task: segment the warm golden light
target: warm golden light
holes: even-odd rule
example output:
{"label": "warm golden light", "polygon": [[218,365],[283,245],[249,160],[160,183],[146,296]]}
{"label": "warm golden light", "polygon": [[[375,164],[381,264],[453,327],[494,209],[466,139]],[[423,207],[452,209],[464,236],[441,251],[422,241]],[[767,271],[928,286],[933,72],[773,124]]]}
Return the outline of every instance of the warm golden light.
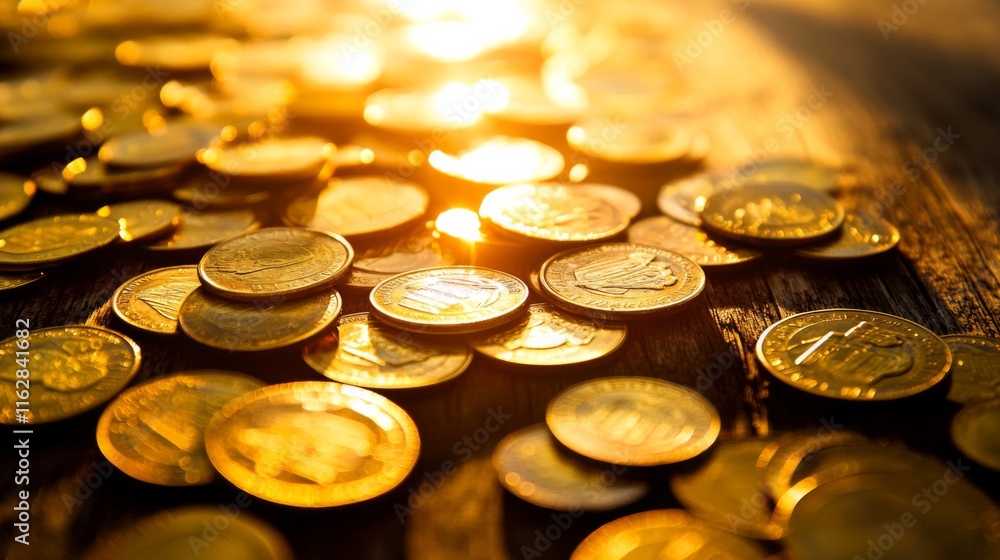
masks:
{"label": "warm golden light", "polygon": [[371,83],[378,77],[382,67],[381,58],[371,51],[356,47],[351,37],[338,35],[329,35],[322,40],[315,42],[306,47],[302,56],[301,67],[302,74],[307,81],[325,86],[354,87]]}
{"label": "warm golden light", "polygon": [[81,157],[73,160],[62,170],[62,176],[64,180],[71,180],[76,176],[86,171],[87,167],[87,161]]}
{"label": "warm golden light", "polygon": [[81,123],[85,131],[94,131],[101,127],[104,121],[104,115],[100,108],[94,107],[87,110],[81,117]]}
{"label": "warm golden light", "polygon": [[500,184],[540,181],[552,179],[563,171],[564,159],[557,150],[535,141],[519,138],[497,137],[483,143],[472,149],[456,157],[437,150],[430,154],[428,161],[436,169],[446,174],[479,183]]}
{"label": "warm golden light", "polygon": [[443,212],[439,214],[435,222],[435,228],[440,232],[453,237],[473,242],[483,240],[481,229],[481,223],[477,213],[467,209],[459,208],[455,208]]}

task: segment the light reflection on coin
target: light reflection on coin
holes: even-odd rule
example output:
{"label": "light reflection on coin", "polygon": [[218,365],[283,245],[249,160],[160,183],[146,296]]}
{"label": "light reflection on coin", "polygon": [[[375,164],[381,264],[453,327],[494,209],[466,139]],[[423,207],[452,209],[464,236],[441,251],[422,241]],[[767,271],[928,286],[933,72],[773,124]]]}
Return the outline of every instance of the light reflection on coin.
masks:
{"label": "light reflection on coin", "polygon": [[158,269],[149,271],[124,282],[115,292],[112,298],[114,312],[124,322],[136,328],[158,334],[174,334],[177,330],[178,324],[177,320],[181,305],[185,298],[200,285],[196,266],[178,266]]}
{"label": "light reflection on coin", "polygon": [[764,245],[803,245],[833,234],[843,224],[845,212],[837,201],[823,192],[791,183],[769,183],[764,185],[750,184],[735,188],[718,191],[708,197],[700,214],[701,226],[714,233],[739,241]]}
{"label": "light reflection on coin", "polygon": [[0,231],[0,270],[35,270],[56,265],[107,245],[119,237],[119,226],[117,222],[94,215],[84,214],[82,215],[63,215],[43,217],[16,225]]}
{"label": "light reflection on coin", "polygon": [[200,124],[167,124],[163,128],[152,133],[145,130],[129,131],[114,135],[100,147],[98,156],[101,161],[109,165],[121,167],[157,167],[176,164],[185,164],[194,162],[198,151],[208,147],[219,133],[218,128],[206,123]]}
{"label": "light reflection on coin", "polygon": [[0,221],[13,217],[25,210],[31,202],[37,190],[36,184],[32,181],[19,176],[7,173],[0,173]]}
{"label": "light reflection on coin", "polygon": [[900,232],[896,227],[882,218],[853,212],[847,212],[840,233],[831,241],[796,249],[793,254],[800,257],[821,260],[838,260],[862,258],[884,253],[892,249],[900,242]]}
{"label": "light reflection on coin", "polygon": [[327,230],[350,238],[378,236],[390,234],[415,222],[425,213],[429,199],[425,189],[414,183],[373,175],[332,179],[327,187],[315,194],[304,195],[292,201],[286,209],[284,218],[285,224]]}
{"label": "light reflection on coin", "polygon": [[630,242],[653,246],[681,253],[706,269],[738,266],[752,262],[763,256],[762,251],[740,247],[729,242],[716,241],[699,228],[678,222],[666,217],[661,216],[643,219],[629,227],[628,238]]}
{"label": "light reflection on coin", "polygon": [[121,239],[126,242],[145,242],[168,234],[180,227],[182,220],[182,211],[179,205],[170,202],[158,200],[137,200],[139,201],[124,202],[102,207],[96,211],[97,215],[112,219],[119,223]]}
{"label": "light reflection on coin", "polygon": [[222,148],[210,148],[202,153],[201,158],[203,162],[210,170],[220,173],[226,173],[234,179],[245,182],[286,181],[306,180],[317,176],[335,151],[333,145],[319,137],[296,137],[292,138],[275,138],[265,142],[239,144]]}
{"label": "light reflection on coin", "polygon": [[545,183],[509,185],[495,189],[484,198],[479,213],[482,218],[505,233],[533,241],[549,241],[575,243],[603,240],[616,235],[628,226],[629,218],[603,199],[589,195],[572,187]]}

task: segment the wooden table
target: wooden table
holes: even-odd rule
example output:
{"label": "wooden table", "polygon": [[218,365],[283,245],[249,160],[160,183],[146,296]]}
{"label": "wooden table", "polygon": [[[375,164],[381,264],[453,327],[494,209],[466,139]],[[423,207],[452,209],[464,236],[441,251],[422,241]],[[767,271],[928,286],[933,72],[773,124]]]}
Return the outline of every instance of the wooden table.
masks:
{"label": "wooden table", "polygon": [[[675,75],[702,102],[697,119],[714,141],[707,167],[746,166],[780,157],[804,157],[854,169],[858,181],[840,196],[846,207],[877,213],[897,224],[903,234],[899,250],[874,262],[819,268],[774,258],[751,270],[711,276],[703,298],[693,309],[673,317],[633,324],[625,347],[606,365],[562,374],[515,371],[478,356],[464,376],[437,389],[390,396],[411,413],[420,430],[423,446],[417,469],[398,491],[364,505],[321,511],[292,510],[254,499],[247,511],[274,524],[287,535],[301,558],[513,559],[526,557],[522,546],[533,547],[545,558],[565,558],[583,537],[604,522],[635,511],[676,505],[665,483],[669,469],[650,473],[657,485],[653,497],[616,513],[575,517],[544,552],[538,536],[556,522],[551,513],[519,501],[500,488],[490,465],[491,450],[506,433],[543,420],[546,403],[562,388],[587,378],[624,375],[654,376],[698,388],[720,410],[724,439],[833,426],[899,441],[947,460],[961,457],[948,441],[947,426],[957,407],[944,400],[940,389],[901,403],[853,405],[813,398],[773,380],[755,363],[754,346],[763,329],[780,318],[803,311],[842,307],[883,311],[917,321],[940,334],[965,333],[1000,337],[1000,151],[997,132],[1000,84],[1000,7],[985,0],[895,2],[918,10],[888,27],[894,8],[889,2],[800,0],[742,1],[708,2],[681,10],[674,63],[664,62],[662,72]],[[224,504],[235,501],[238,490],[223,482],[200,488],[170,489],[140,483],[104,468],[93,435],[97,412],[38,430],[32,442],[33,544],[74,557],[99,533],[154,510],[191,503]],[[12,336],[16,318],[30,318],[33,328],[85,322],[110,326],[131,334],[142,347],[143,363],[136,382],[186,368],[239,369],[272,382],[318,378],[293,351],[259,357],[210,351],[182,338],[155,338],[128,330],[109,313],[108,298],[121,282],[145,270],[177,262],[137,251],[110,251],[55,271],[50,282],[1,304],[0,336]],[[667,174],[629,179],[629,185],[646,196],[645,214],[656,213],[650,194],[671,176]],[[969,477],[997,497],[998,475],[978,466]],[[500,429],[478,444],[474,438],[492,414],[506,415]],[[36,215],[79,207],[42,197],[33,207]],[[345,313],[364,310],[364,300],[347,298]],[[10,531],[11,497],[2,509],[3,531]],[[12,480],[12,462],[5,458],[0,469],[5,481]],[[441,477],[439,472],[447,461],[457,464],[457,473]],[[401,523],[398,506],[414,507]],[[425,483],[420,502],[406,502]]]}

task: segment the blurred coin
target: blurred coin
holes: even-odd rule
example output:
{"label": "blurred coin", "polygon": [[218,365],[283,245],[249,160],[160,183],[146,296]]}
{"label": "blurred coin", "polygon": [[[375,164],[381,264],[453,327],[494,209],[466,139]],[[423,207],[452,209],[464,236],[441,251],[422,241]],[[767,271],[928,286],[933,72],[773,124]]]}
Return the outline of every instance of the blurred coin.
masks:
{"label": "blurred coin", "polygon": [[106,407],[97,424],[97,443],[102,452],[115,467],[135,479],[154,484],[169,486],[189,486],[209,483],[217,476],[204,450],[204,432],[213,414],[234,398],[264,386],[263,382],[241,374],[219,371],[190,371],[157,378],[124,391]]}
{"label": "blurred coin", "polygon": [[720,420],[715,407],[697,392],[680,385],[649,377],[612,377],[588,380],[565,389],[551,400],[546,410],[546,422],[556,439],[571,450],[596,460],[623,465],[646,466],[674,463],[699,455],[713,444],[720,431]]}
{"label": "blurred coin", "polygon": [[63,141],[69,141],[82,131],[82,125],[79,115],[70,113],[50,113],[43,116],[27,120],[22,120],[6,123],[0,128],[0,157],[17,153],[48,144]]}
{"label": "blurred coin", "polygon": [[211,171],[228,174],[233,180],[257,183],[274,181],[278,182],[307,180],[318,175],[335,151],[334,145],[321,138],[309,136],[304,137],[274,138],[266,141],[238,144],[222,148],[214,147],[203,151],[200,158]]}
{"label": "blurred coin", "polygon": [[1000,398],[975,403],[967,406],[958,412],[951,422],[951,437],[956,446],[963,454],[980,464],[996,471],[1000,471]]}
{"label": "blurred coin", "polygon": [[704,209],[706,201],[716,190],[714,181],[721,176],[716,173],[703,173],[697,175],[676,180],[663,186],[660,190],[657,199],[657,205],[662,212],[673,219],[692,226],[701,226],[700,212]]}
{"label": "blurred coin", "polygon": [[106,245],[118,238],[119,228],[118,223],[109,219],[90,214],[74,215],[69,214],[43,217],[16,225],[0,231],[0,270],[34,270],[57,265]]}
{"label": "blurred coin", "polygon": [[117,169],[110,168],[97,158],[81,159],[70,162],[62,171],[62,179],[67,183],[69,195],[95,198],[110,195],[138,195],[158,191],[178,177],[183,170],[183,165],[171,165],[160,167]]}
{"label": "blurred coin", "polygon": [[25,210],[31,202],[37,190],[36,184],[32,181],[16,175],[0,172],[0,221],[13,217]]}
{"label": "blurred coin", "polygon": [[948,400],[962,404],[967,404],[977,401],[991,399],[1000,396],[1000,340],[993,338],[968,335],[949,335],[942,337],[951,351],[953,358],[950,371],[952,383],[947,396]]}
{"label": "blurred coin", "polygon": [[143,242],[167,235],[179,228],[182,221],[182,211],[179,205],[167,201],[157,200],[140,200],[114,204],[102,207],[96,211],[97,215],[117,221],[120,227],[120,238],[126,242]]}
{"label": "blurred coin", "polygon": [[207,346],[230,351],[261,351],[286,347],[303,341],[327,328],[340,314],[342,303],[339,293],[333,291],[325,292],[290,300],[278,298],[269,301],[245,302],[234,301],[214,295],[202,288],[197,288],[183,301],[178,316],[179,324],[184,333],[194,340]]}
{"label": "blurred coin", "polygon": [[636,165],[645,165],[672,162],[683,158],[692,150],[693,134],[668,116],[653,114],[634,119],[607,116],[603,117],[592,116],[584,119],[568,129],[567,140],[571,148],[581,152],[585,156],[613,163]]}
{"label": "blurred coin", "polygon": [[686,256],[705,269],[729,268],[749,263],[763,256],[762,252],[754,249],[744,248],[729,242],[716,241],[701,229],[674,220],[664,216],[657,216],[642,220],[631,225],[628,230],[628,240],[633,243],[652,246],[677,252]]}
{"label": "blurred coin", "polygon": [[756,164],[748,168],[740,168],[733,171],[730,176],[731,181],[737,184],[749,182],[764,183],[793,183],[824,192],[832,192],[845,187],[853,183],[853,178],[847,171],[809,160],[791,159],[773,159]]}
{"label": "blurred coin", "polygon": [[50,167],[45,167],[33,173],[31,178],[39,190],[48,194],[58,196],[64,196],[68,194],[68,186],[62,177],[61,172],[61,168],[57,169],[58,165]]}
{"label": "blurred coin", "polygon": [[809,245],[796,249],[793,254],[800,257],[821,260],[837,260],[861,258],[881,254],[894,248],[900,240],[899,230],[892,224],[881,218],[855,212],[847,212],[840,232],[835,239],[815,245]]}
{"label": "blurred coin", "polygon": [[501,186],[506,184],[540,182],[552,180],[564,170],[565,159],[557,150],[549,146],[530,139],[498,136],[481,142],[456,155],[435,151],[428,156],[428,163],[435,169],[448,176],[480,184]]}
{"label": "blurred coin", "polygon": [[260,224],[256,215],[252,210],[237,209],[199,212],[185,211],[180,227],[172,235],[154,241],[143,246],[147,249],[155,251],[177,251],[200,250],[206,249],[234,236],[258,229]]}
{"label": "blurred coin", "polygon": [[429,197],[423,187],[411,182],[373,175],[333,179],[320,193],[303,195],[290,203],[285,211],[284,220],[286,224],[328,230],[352,239],[386,235],[397,233],[399,229],[411,225],[426,213]]}
{"label": "blurred coin", "polygon": [[800,464],[819,451],[840,446],[870,443],[864,436],[851,432],[829,432],[822,428],[820,432],[809,434],[788,434],[760,454],[756,466],[757,473],[763,488],[773,500],[778,501],[794,484],[793,477]]}
{"label": "blurred coin", "polygon": [[501,330],[474,335],[469,342],[479,353],[509,363],[539,366],[558,366],[588,362],[610,355],[624,343],[627,330],[624,324],[595,321],[575,316],[546,303],[529,305],[527,314],[520,320],[504,326]]}
{"label": "blurred coin", "polygon": [[229,37],[204,33],[187,34],[147,36],[140,39],[124,41],[116,47],[114,54],[118,62],[125,66],[138,67],[154,67],[172,71],[185,71],[207,69],[213,58],[217,53],[234,48],[238,45],[237,41]]}
{"label": "blurred coin", "polygon": [[0,271],[0,297],[10,296],[19,292],[23,289],[41,280],[45,277],[45,273],[38,271],[21,273],[15,272],[5,273]]}
{"label": "blurred coin", "polygon": [[264,187],[257,189],[237,189],[223,190],[213,182],[198,177],[182,182],[179,187],[172,191],[171,196],[177,201],[191,208],[212,210],[213,209],[228,209],[246,207],[261,204],[270,200],[274,195],[273,191]]}
{"label": "blurred coin", "polygon": [[526,303],[528,293],[527,286],[519,279],[506,273],[481,267],[460,266],[421,269],[396,275],[381,282],[373,289],[369,297],[371,314],[383,322],[401,329],[434,334],[461,334],[481,331],[501,325],[516,318]]}
{"label": "blurred coin", "polygon": [[599,241],[615,236],[628,226],[629,218],[603,199],[590,196],[573,188],[554,184],[519,184],[500,187],[490,192],[483,200],[479,210],[480,217],[507,234],[533,241],[577,243]]}
{"label": "blurred coin", "polygon": [[[30,338],[11,337],[0,343],[0,424],[16,424],[17,402],[26,400],[16,396],[23,387],[15,385],[18,380],[29,379],[31,397],[27,412],[28,424],[39,424],[53,422],[81,414],[102,404],[113,397],[129,383],[139,369],[140,361],[140,349],[132,340],[110,329],[78,325],[31,329]],[[17,359],[24,359],[16,353],[30,351],[26,367]],[[29,378],[17,377],[17,371],[26,369],[31,373]],[[26,346],[17,342],[25,340],[30,343]]]}
{"label": "blurred coin", "polygon": [[763,560],[767,555],[756,543],[725,532],[697,519],[678,509],[646,511],[629,515],[603,525],[582,541],[573,552],[570,560],[630,560],[634,559],[665,560],[712,559],[725,560]]}
{"label": "blurred coin", "polygon": [[114,312],[124,322],[136,328],[158,334],[173,334],[177,332],[179,311],[183,301],[189,294],[200,286],[196,265],[161,268],[143,273],[123,283],[115,292],[112,298]]}
{"label": "blurred coin", "polygon": [[352,244],[355,249],[355,256],[351,269],[338,286],[363,290],[370,290],[380,282],[396,274],[426,268],[451,265],[455,263],[455,257],[435,238],[427,227],[420,226],[397,237],[383,239],[364,243]]}
{"label": "blurred coin", "polygon": [[641,211],[641,201],[637,195],[626,189],[618,186],[595,183],[581,183],[577,184],[567,185],[571,190],[584,193],[592,197],[601,199],[610,204],[616,208],[630,219],[634,219]]}
{"label": "blurred coin", "polygon": [[103,144],[98,153],[99,159],[107,165],[119,167],[160,167],[194,162],[198,151],[208,147],[214,138],[219,135],[218,127],[208,124],[172,124],[168,123],[160,129],[150,132],[143,130],[129,131],[114,135]]}
{"label": "blurred coin", "polygon": [[769,183],[764,185],[752,184],[716,192],[708,197],[700,214],[701,224],[706,230],[739,241],[764,245],[800,245],[815,241],[836,232],[844,220],[844,210],[836,200],[823,192],[791,183]]}
{"label": "blurred coin", "polygon": [[389,327],[378,322],[366,312],[340,317],[336,330],[330,331],[303,348],[303,359],[314,370],[335,381],[375,389],[400,389],[430,386],[450,380],[463,373],[472,361],[472,350],[465,344],[454,340],[416,335]]}
{"label": "blurred coin", "polygon": [[567,250],[548,259],[542,266],[539,274],[542,289],[551,296],[552,303],[571,312],[594,318],[613,320],[637,319],[674,312],[693,301],[705,287],[704,271],[690,259],[678,253],[645,245],[630,243],[608,243],[599,245]]}
{"label": "blurred coin", "polygon": [[206,448],[213,465],[230,483],[255,496],[272,502],[300,507],[330,507],[365,501],[387,492],[401,483],[414,467],[420,450],[420,439],[415,425],[407,413],[389,400],[366,389],[332,382],[296,382],[265,387],[231,401],[213,418],[206,431]]}
{"label": "blurred coin", "polygon": [[826,397],[848,400],[890,400],[914,395],[930,388],[942,380],[948,372],[952,359],[947,345],[937,336],[925,328],[907,320],[887,314],[862,310],[832,309],[802,313],[788,317],[770,326],[759,338],[756,351],[758,358],[767,370],[778,379],[803,391]]}
{"label": "blurred coin", "polygon": [[503,438],[494,449],[492,462],[500,483],[513,494],[535,506],[564,511],[605,511],[620,508],[640,500],[650,492],[650,484],[628,476],[627,467],[590,462],[561,449],[543,422],[516,431]]}
{"label": "blurred coin", "polygon": [[226,298],[243,301],[254,301],[305,296],[325,289],[343,277],[350,269],[354,254],[352,246],[339,235],[314,229],[278,227],[264,229],[243,234],[220,243],[208,250],[199,262],[198,275],[205,289]]}

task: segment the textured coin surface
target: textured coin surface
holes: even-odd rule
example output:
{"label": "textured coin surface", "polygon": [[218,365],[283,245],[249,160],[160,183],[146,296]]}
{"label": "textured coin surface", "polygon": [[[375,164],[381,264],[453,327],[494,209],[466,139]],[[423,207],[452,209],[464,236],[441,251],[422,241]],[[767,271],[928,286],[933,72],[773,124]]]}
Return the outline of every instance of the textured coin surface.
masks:
{"label": "textured coin surface", "polygon": [[121,240],[128,242],[143,242],[167,235],[180,227],[183,218],[181,207],[175,203],[159,200],[137,200],[104,206],[96,211],[97,215],[114,220],[119,223]]}
{"label": "textured coin surface", "polygon": [[542,265],[539,274],[541,286],[553,303],[569,311],[589,317],[612,320],[635,319],[674,312],[694,300],[703,290],[705,283],[704,271],[692,260],[678,253],[650,246],[631,243],[609,243],[568,250],[553,256]]}
{"label": "textured coin surface", "polygon": [[100,216],[84,214],[85,215],[61,215],[44,217],[10,227],[0,232],[0,270],[31,270],[50,267],[109,244],[119,237],[119,226],[117,222]]}
{"label": "textured coin surface", "polygon": [[179,324],[184,333],[194,340],[211,347],[233,351],[252,351],[276,349],[296,344],[318,333],[327,327],[339,316],[342,306],[341,296],[335,291],[324,292],[296,299],[279,298],[271,301],[245,302],[231,300],[211,294],[202,287],[195,290],[183,301],[178,317]]}
{"label": "textured coin surface", "polygon": [[[139,347],[130,339],[110,329],[87,326],[63,326],[35,330],[31,330],[29,338],[12,337],[0,342],[0,378],[3,388],[0,394],[0,423],[13,424],[17,422],[17,402],[25,400],[17,398],[17,393],[26,387],[31,391],[27,415],[29,424],[47,423],[71,417],[95,408],[113,397],[126,386],[138,370],[141,360]],[[29,358],[24,362],[18,362],[18,352],[29,351]],[[18,344],[26,339],[28,344]]]}
{"label": "textured coin surface", "polygon": [[374,288],[369,297],[372,315],[386,323],[406,330],[442,334],[458,334],[482,331],[505,323],[515,318],[527,302],[528,288],[520,279],[506,273],[480,267],[453,266],[422,269],[397,275],[383,281]]}
{"label": "textured coin surface", "polygon": [[16,175],[5,173],[0,173],[0,221],[13,217],[26,209],[32,200],[37,190],[35,182]]}
{"label": "textured coin surface", "polygon": [[691,560],[696,559],[729,560],[765,560],[766,554],[757,544],[714,527],[690,515],[681,509],[646,511],[626,516],[603,525],[583,540],[573,552],[570,560]]}
{"label": "textured coin surface", "polygon": [[772,375],[798,389],[821,396],[850,400],[886,400],[902,398],[922,392],[944,379],[952,360],[948,346],[932,332],[910,321],[887,314],[862,310],[832,309],[797,314],[784,319],[769,327],[759,338],[756,351],[759,360]]}
{"label": "textured coin surface", "polygon": [[643,219],[628,228],[628,241],[635,243],[648,245],[681,253],[706,269],[738,266],[752,262],[763,256],[762,251],[735,246],[730,242],[713,239],[701,229],[663,216]]}
{"label": "textured coin surface", "polygon": [[950,335],[942,337],[952,352],[952,361],[950,373],[952,383],[947,396],[949,400],[963,404],[1000,397],[1000,340],[993,338],[968,335]]}
{"label": "textured coin surface", "polygon": [[256,215],[252,210],[238,209],[234,210],[198,212],[185,212],[180,227],[171,235],[154,241],[143,246],[147,249],[157,251],[182,251],[206,249],[222,241],[240,234],[258,229],[260,224]]}
{"label": "textured coin surface", "polygon": [[557,366],[584,363],[608,356],[625,342],[627,330],[625,325],[619,323],[599,322],[572,315],[546,303],[531,304],[524,318],[503,327],[500,331],[484,333],[472,337],[469,342],[477,351],[487,356],[509,363],[540,366]]}
{"label": "textured coin surface", "polygon": [[349,271],[354,255],[353,249],[347,241],[338,235],[319,230],[299,228],[266,228],[237,236],[220,243],[207,251],[198,264],[198,275],[205,289],[229,299],[248,301],[287,297],[299,297],[320,291],[342,278]]}
{"label": "textured coin surface", "polygon": [[614,377],[589,380],[567,388],[551,400],[546,411],[546,422],[556,439],[573,451],[596,460],[623,465],[646,466],[674,463],[697,456],[712,445],[720,431],[720,419],[714,406],[697,392],[680,385],[648,377]]}
{"label": "textured coin surface", "polygon": [[341,317],[335,329],[303,348],[303,358],[310,367],[333,380],[357,386],[379,389],[397,389],[423,387],[440,383],[454,378],[464,372],[471,362],[473,356],[470,348],[465,343],[416,335],[381,324],[365,312]]}
{"label": "textured coin surface", "polygon": [[748,184],[740,187],[718,191],[708,197],[700,214],[702,227],[717,234],[740,241],[765,245],[800,245],[812,242],[834,233],[843,224],[845,212],[837,201],[821,191],[790,183],[769,183],[765,184]]}
{"label": "textured coin surface", "polygon": [[173,334],[177,332],[179,311],[182,303],[187,296],[201,285],[197,273],[197,266],[178,266],[158,269],[141,274],[123,283],[115,292],[112,298],[114,312],[123,321],[133,327],[158,334]]}
{"label": "textured coin surface", "polygon": [[201,157],[206,167],[213,171],[227,174],[236,179],[244,181],[289,181],[309,179],[318,175],[333,152],[333,145],[318,137],[296,137],[294,138],[276,138],[264,142],[241,144],[220,148],[210,148],[202,153]]}
{"label": "textured coin surface", "polygon": [[1000,471],[1000,398],[975,403],[965,407],[957,413],[952,422],[951,429],[952,440],[961,452],[978,463],[994,470]]}
{"label": "textured coin surface", "polygon": [[841,230],[835,239],[816,245],[811,245],[796,249],[794,253],[796,256],[820,260],[837,260],[861,258],[877,255],[892,250],[900,241],[900,232],[896,227],[882,218],[854,212],[847,212]]}
{"label": "textured coin surface", "polygon": [[370,290],[382,281],[394,275],[419,269],[455,264],[455,258],[451,251],[445,249],[428,228],[422,226],[400,236],[366,243],[354,244],[355,254],[351,269],[341,282],[341,286],[362,290]]}
{"label": "textured coin surface", "polygon": [[213,418],[206,431],[206,448],[213,465],[231,483],[254,496],[276,503],[301,507],[329,507],[364,501],[385,493],[399,484],[412,470],[419,454],[420,440],[415,424],[406,412],[387,399],[366,389],[332,382],[296,382],[265,387],[231,401]]}
{"label": "textured coin surface", "polygon": [[425,213],[429,200],[426,190],[419,185],[406,181],[390,179],[386,176],[360,176],[330,180],[328,186],[316,194],[304,195],[292,201],[286,209],[284,221],[289,225],[302,226],[326,230],[351,238],[392,234],[400,228],[413,223]]}
{"label": "textured coin surface", "polygon": [[618,234],[628,226],[629,218],[615,207],[604,200],[573,188],[556,184],[521,184],[503,186],[492,191],[484,198],[479,210],[480,216],[490,224],[506,233],[532,240],[577,243],[603,240]]}
{"label": "textured coin surface", "polygon": [[209,146],[211,142],[218,134],[218,128],[205,124],[169,124],[154,134],[145,130],[130,131],[115,135],[102,145],[98,153],[100,160],[109,165],[124,167],[155,167],[193,162],[198,151]]}
{"label": "textured coin surface", "polygon": [[494,450],[492,462],[500,483],[513,494],[526,501],[540,507],[568,511],[605,511],[625,506],[641,499],[649,493],[650,485],[644,481],[617,474],[624,467],[598,464],[580,458],[561,449],[543,422],[513,432],[500,441]]}
{"label": "textured coin surface", "polygon": [[208,459],[204,446],[204,431],[213,415],[232,399],[264,386],[263,382],[240,374],[218,371],[191,371],[157,378],[124,391],[106,407],[97,424],[97,440],[99,448],[112,464],[133,478],[149,483],[168,486],[184,486],[206,484],[215,479],[215,471]]}

